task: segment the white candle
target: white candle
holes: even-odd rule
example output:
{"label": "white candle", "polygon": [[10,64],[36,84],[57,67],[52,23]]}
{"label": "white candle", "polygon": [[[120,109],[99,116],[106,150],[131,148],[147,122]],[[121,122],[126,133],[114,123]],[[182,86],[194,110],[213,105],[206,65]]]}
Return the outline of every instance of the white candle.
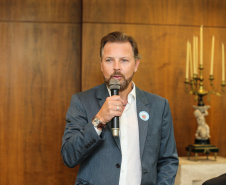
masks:
{"label": "white candle", "polygon": [[213,70],[214,56],[214,48],[215,38],[216,37],[212,36],[212,42],[211,55],[211,62],[210,71],[210,75],[213,75]]}
{"label": "white candle", "polygon": [[196,74],[198,74],[198,36],[196,36]]}
{"label": "white candle", "polygon": [[195,51],[196,51],[195,47],[196,49],[195,44],[195,36],[193,36],[193,67],[194,71],[193,69],[194,74],[198,74],[196,72],[196,63],[195,65],[196,61],[196,56]]}
{"label": "white candle", "polygon": [[203,64],[203,24],[200,28],[200,64]]}
{"label": "white candle", "polygon": [[185,78],[188,79],[189,65],[189,43],[187,40],[187,49],[186,56],[187,54],[186,61],[186,73]]}
{"label": "white candle", "polygon": [[222,81],[225,81],[225,67],[224,54],[224,45],[222,42]]}
{"label": "white candle", "polygon": [[193,75],[193,70],[192,65],[193,67],[192,62],[192,55],[191,48],[191,44],[189,41],[189,57],[190,61],[189,59],[190,66],[189,70],[190,68],[190,76],[192,79]]}

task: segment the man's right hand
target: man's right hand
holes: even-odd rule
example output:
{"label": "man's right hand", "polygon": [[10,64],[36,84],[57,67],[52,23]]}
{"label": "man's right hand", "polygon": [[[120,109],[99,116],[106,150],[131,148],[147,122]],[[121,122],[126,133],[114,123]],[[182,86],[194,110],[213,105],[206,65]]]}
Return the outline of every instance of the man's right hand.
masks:
{"label": "man's right hand", "polygon": [[105,124],[110,121],[113,117],[118,116],[120,117],[122,115],[123,109],[123,101],[119,95],[116,95],[108,97],[107,98],[105,102],[100,110],[97,114],[96,116],[100,119],[99,120],[103,122],[103,124]]}

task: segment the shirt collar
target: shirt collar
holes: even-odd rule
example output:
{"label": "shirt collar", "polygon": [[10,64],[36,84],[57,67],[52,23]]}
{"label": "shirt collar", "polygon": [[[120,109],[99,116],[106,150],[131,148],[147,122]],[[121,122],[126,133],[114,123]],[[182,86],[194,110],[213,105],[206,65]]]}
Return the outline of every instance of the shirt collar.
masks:
{"label": "shirt collar", "polygon": [[[136,87],[134,82],[132,80],[132,89],[130,93],[128,95],[128,102],[131,103],[132,99],[131,101],[132,96],[136,101],[136,93],[135,89]],[[111,92],[109,88],[108,87],[107,85],[107,89],[110,96],[111,96]]]}

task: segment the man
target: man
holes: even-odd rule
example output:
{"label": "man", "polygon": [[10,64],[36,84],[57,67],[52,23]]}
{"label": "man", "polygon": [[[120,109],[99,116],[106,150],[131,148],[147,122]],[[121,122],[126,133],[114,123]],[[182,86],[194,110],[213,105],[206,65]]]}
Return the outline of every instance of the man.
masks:
{"label": "man", "polygon": [[[100,51],[101,61],[101,69],[105,80],[105,84],[97,86],[87,91],[73,95],[66,117],[67,122],[63,139],[62,150],[61,150],[64,162],[69,167],[74,167],[80,164],[79,170],[75,184],[98,185],[164,185],[173,185],[178,166],[178,158],[174,136],[172,119],[169,105],[167,100],[156,95],[148,93],[137,88],[132,80],[134,73],[137,71],[140,61],[137,45],[134,39],[121,32],[113,32],[102,38]],[[109,83],[110,79],[117,79],[121,83],[119,95],[110,96]],[[119,137],[113,137],[111,130],[111,119],[116,116],[120,116],[120,126]]]}

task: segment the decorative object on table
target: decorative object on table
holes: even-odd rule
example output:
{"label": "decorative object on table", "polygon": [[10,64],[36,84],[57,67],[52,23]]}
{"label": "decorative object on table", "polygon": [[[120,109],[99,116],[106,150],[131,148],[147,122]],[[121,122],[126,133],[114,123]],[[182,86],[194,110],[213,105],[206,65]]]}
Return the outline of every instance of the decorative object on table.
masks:
{"label": "decorative object on table", "polygon": [[207,109],[211,107],[210,106],[206,106],[206,105],[204,106],[193,106],[193,108],[197,109],[194,112],[194,116],[196,117],[198,126],[195,136],[196,138],[196,140],[206,140],[210,139],[210,133],[208,124],[205,121],[205,117],[203,117],[208,115],[208,113]]}
{"label": "decorative object on table", "polygon": [[[222,88],[221,92],[216,92],[213,82],[214,78],[213,74],[214,60],[214,52],[215,38],[213,35],[212,38],[211,56],[210,73],[209,79],[212,90],[206,90],[203,83],[204,79],[203,74],[204,67],[203,62],[203,26],[200,27],[200,62],[198,68],[198,37],[196,36],[193,37],[193,50],[192,49],[190,41],[187,41],[187,51],[186,66],[185,85],[185,89],[186,93],[190,94],[195,96],[195,98],[199,105],[192,107],[195,109],[194,114],[197,120],[197,129],[195,135],[195,144],[189,145],[185,148],[188,153],[188,158],[190,158],[191,153],[195,153],[195,159],[196,161],[199,153],[203,153],[208,157],[209,153],[214,153],[216,159],[219,149],[215,146],[210,144],[210,130],[208,125],[205,120],[205,118],[208,114],[208,110],[210,106],[204,104],[203,97],[207,95],[214,94],[218,96],[222,96],[225,92],[225,85],[226,87],[225,78],[225,72],[224,49],[224,45],[222,42],[222,82],[221,84]],[[189,71],[190,73],[190,80],[189,77]],[[192,56],[192,51],[194,52]]]}

